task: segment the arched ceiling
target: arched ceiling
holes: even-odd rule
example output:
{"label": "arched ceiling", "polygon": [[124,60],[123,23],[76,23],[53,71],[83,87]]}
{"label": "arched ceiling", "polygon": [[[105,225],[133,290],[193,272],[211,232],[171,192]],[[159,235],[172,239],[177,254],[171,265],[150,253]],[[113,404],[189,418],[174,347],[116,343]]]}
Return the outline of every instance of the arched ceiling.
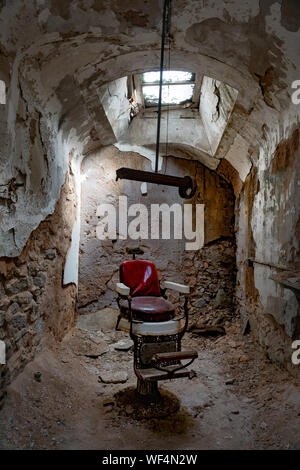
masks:
{"label": "arched ceiling", "polygon": [[[15,176],[26,179],[26,187],[13,216],[6,217],[4,232],[7,239],[2,253],[14,254],[20,252],[31,231],[45,216],[53,211],[67,170],[69,155],[73,150],[78,155],[101,146],[115,142],[99,99],[99,87],[125,76],[159,68],[163,0],[74,0],[67,2],[59,0],[10,0],[0,2],[0,79],[5,81],[7,89],[7,104],[0,112],[0,132],[3,143],[0,153],[0,184]],[[237,101],[215,156],[219,160],[226,158],[238,169],[240,176],[244,180],[249,163],[255,164],[261,147],[268,139],[268,135],[287,128],[291,112],[294,120],[299,118],[298,108],[291,106],[292,82],[300,78],[299,4],[298,0],[172,0],[172,42],[171,65],[173,69],[189,70],[225,83],[238,91]],[[187,148],[177,145],[177,152],[185,152]]]}
{"label": "arched ceiling", "polygon": [[[0,10],[0,41],[3,51],[10,58],[17,57],[24,78],[40,105],[52,112],[56,109],[66,122],[68,112],[80,134],[89,128],[82,129],[82,115],[98,124],[98,102],[95,98],[97,89],[103,84],[132,73],[139,73],[159,66],[162,0],[74,0],[70,3],[57,0],[39,0],[28,2],[12,0]],[[237,104],[249,112],[259,97],[265,99],[270,106],[278,110],[286,99],[291,82],[298,78],[299,41],[295,41],[300,22],[297,1],[247,0],[214,1],[172,0],[172,40],[171,68],[190,70],[223,81],[239,91]],[[75,102],[87,108],[87,113],[72,113]]]}

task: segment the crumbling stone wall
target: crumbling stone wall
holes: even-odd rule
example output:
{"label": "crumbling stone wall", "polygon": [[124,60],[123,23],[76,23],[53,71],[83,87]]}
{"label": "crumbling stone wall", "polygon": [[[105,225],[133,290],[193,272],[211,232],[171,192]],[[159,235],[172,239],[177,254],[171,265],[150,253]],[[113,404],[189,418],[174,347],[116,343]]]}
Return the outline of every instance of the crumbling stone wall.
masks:
{"label": "crumbling stone wall", "polygon": [[76,288],[73,284],[63,287],[62,280],[65,258],[70,245],[72,229],[76,213],[76,199],[73,176],[69,173],[62,189],[60,198],[53,215],[47,217],[31,235],[20,256],[15,258],[0,258],[0,339],[6,343],[6,366],[0,366],[0,408],[5,396],[5,387],[23,368],[32,359],[39,348],[51,336],[60,340],[74,324],[75,316]]}
{"label": "crumbling stone wall", "polygon": [[211,322],[212,323],[221,323],[225,320],[229,319],[235,314],[235,285],[236,273],[235,250],[235,244],[233,236],[211,242],[206,245],[199,251],[185,254],[183,262],[183,267],[185,275],[185,282],[192,287],[190,299],[190,314],[197,320],[201,319],[201,323]]}
{"label": "crumbling stone wall", "polygon": [[[114,147],[108,147],[84,159],[82,167],[82,201],[79,288],[79,311],[84,312],[93,311],[109,306],[116,306],[115,284],[119,279],[119,266],[124,260],[132,258],[126,252],[126,248],[139,245],[144,251],[144,255],[138,258],[150,259],[155,262],[162,280],[168,279],[179,282],[186,282],[192,287],[191,302],[191,314],[199,315],[210,307],[226,307],[232,310],[235,284],[234,195],[232,187],[221,177],[198,162],[169,157],[163,162],[163,171],[168,174],[180,176],[191,175],[197,179],[197,192],[193,200],[186,200],[185,203],[203,203],[205,207],[204,229],[205,228],[204,247],[198,251],[186,251],[185,246],[186,240],[150,240],[112,240],[100,241],[96,234],[96,228],[99,221],[96,212],[100,203],[112,203],[117,207],[119,195],[128,195],[128,206],[135,203],[143,203],[150,213],[151,204],[184,204],[176,188],[148,184],[148,196],[141,196],[140,183],[123,180],[115,182],[115,170],[122,166],[151,171],[150,161],[133,152],[121,152]],[[171,234],[173,234],[173,225],[171,221]]]}

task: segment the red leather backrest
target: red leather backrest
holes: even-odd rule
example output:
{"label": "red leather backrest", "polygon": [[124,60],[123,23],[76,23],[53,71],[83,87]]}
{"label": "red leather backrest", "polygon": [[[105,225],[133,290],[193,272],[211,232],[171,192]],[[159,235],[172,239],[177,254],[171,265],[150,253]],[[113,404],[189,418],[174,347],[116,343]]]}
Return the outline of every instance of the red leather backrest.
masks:
{"label": "red leather backrest", "polygon": [[150,261],[146,260],[132,260],[123,262],[120,268],[120,281],[130,288],[131,296],[160,296],[160,290],[158,276],[156,268],[154,263]]}

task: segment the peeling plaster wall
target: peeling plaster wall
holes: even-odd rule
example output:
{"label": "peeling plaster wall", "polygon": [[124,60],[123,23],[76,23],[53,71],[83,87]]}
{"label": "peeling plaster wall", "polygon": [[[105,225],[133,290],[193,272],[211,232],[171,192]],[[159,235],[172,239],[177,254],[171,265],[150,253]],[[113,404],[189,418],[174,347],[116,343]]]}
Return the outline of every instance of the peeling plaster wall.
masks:
{"label": "peeling plaster wall", "polygon": [[32,232],[47,215],[53,213],[68,167],[69,154],[73,147],[72,136],[66,136],[57,127],[58,116],[46,114],[30,88],[31,84],[20,75],[18,60],[16,59],[12,67],[11,77],[8,89],[6,105],[1,105],[1,125],[4,136],[4,144],[0,150],[0,251],[0,256],[16,257],[20,254]]}
{"label": "peeling plaster wall", "polygon": [[[259,167],[259,176],[260,190],[255,197],[251,223],[256,249],[255,258],[261,262],[281,267],[291,270],[291,276],[296,275],[296,271],[300,266],[300,259],[299,234],[296,229],[300,219],[299,189],[300,173],[299,160],[300,156],[299,145],[299,124],[292,124],[292,119],[288,128],[284,131],[279,143],[275,138],[268,149],[263,149]],[[295,294],[269,278],[271,274],[276,274],[279,270],[259,265],[254,266],[255,285],[260,293],[260,298],[264,311],[272,315],[278,323],[284,326],[284,330],[290,338],[295,338],[300,332],[300,308]],[[277,144],[274,152],[272,146]]]}
{"label": "peeling plaster wall", "polygon": [[[296,276],[300,269],[299,228],[300,211],[299,194],[300,171],[299,164],[300,153],[299,148],[299,122],[295,112],[297,107],[293,107],[290,113],[284,114],[281,121],[266,131],[261,148],[257,168],[253,169],[246,181],[246,186],[240,201],[237,238],[238,244],[237,260],[239,270],[237,291],[241,315],[249,317],[251,325],[260,342],[265,346],[267,353],[271,359],[286,367],[295,375],[299,377],[299,369],[291,361],[293,339],[298,339],[300,331],[300,307],[295,293],[269,277],[287,272],[291,278]],[[245,262],[248,257],[254,260],[254,266],[248,266]]]}
{"label": "peeling plaster wall", "polygon": [[[198,110],[172,110],[167,118],[167,113],[163,112],[161,120],[161,142],[163,151],[165,144],[168,141],[168,144],[174,144],[189,145],[204,152],[210,152],[210,148],[202,121],[200,119]],[[155,143],[157,128],[157,112],[150,112],[145,109],[145,112],[137,115],[133,120],[130,125],[128,132],[116,145],[129,148],[137,145],[141,147],[151,146]],[[168,140],[167,138],[167,128],[168,130]]]}

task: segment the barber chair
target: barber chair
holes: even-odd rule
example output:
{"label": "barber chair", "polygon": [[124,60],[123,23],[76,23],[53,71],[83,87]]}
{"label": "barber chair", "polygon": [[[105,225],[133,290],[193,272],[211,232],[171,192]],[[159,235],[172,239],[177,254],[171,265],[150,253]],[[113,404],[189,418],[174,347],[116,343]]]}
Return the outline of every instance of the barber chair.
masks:
{"label": "barber chair", "polygon": [[[174,379],[186,377],[192,378],[194,373],[186,369],[198,356],[197,351],[181,351],[181,340],[187,329],[188,323],[188,295],[190,291],[189,286],[167,281],[160,287],[157,271],[154,263],[147,260],[134,259],[137,251],[133,251],[133,260],[123,262],[120,267],[120,283],[116,283],[117,301],[120,312],[115,329],[126,329],[134,343],[134,370],[137,377],[137,391],[140,396],[152,399],[159,396],[158,381],[169,379]],[[183,307],[179,308],[177,313],[174,305],[167,299],[166,292],[169,289],[179,292],[180,296],[184,296]]]}

